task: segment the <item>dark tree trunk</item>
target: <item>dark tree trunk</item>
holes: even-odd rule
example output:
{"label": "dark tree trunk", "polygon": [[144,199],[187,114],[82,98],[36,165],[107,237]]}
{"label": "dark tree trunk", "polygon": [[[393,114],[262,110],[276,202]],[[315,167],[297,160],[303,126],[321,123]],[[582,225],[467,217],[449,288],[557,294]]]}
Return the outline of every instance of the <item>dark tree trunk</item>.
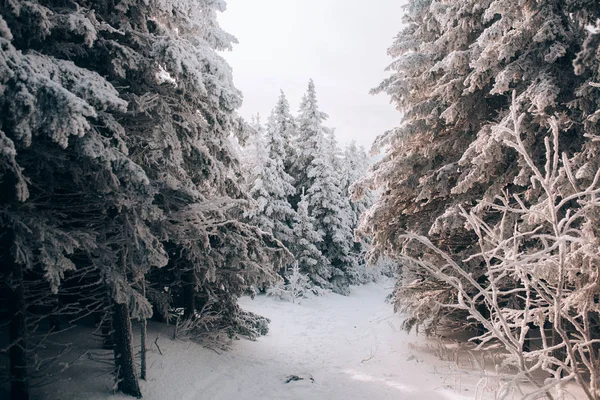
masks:
{"label": "dark tree trunk", "polygon": [[111,318],[110,318],[108,313],[103,311],[98,311],[94,313],[94,323],[96,327],[100,329],[100,337],[102,341],[102,348],[106,350],[114,350],[114,345],[111,332],[112,328]]}
{"label": "dark tree trunk", "polygon": [[[8,291],[9,293],[8,303],[10,315],[9,332],[9,340],[11,344],[9,351],[10,368],[11,400],[29,400],[29,385],[27,373],[26,336],[26,322],[23,280],[23,272],[21,266],[17,265],[11,261],[13,273],[11,278],[12,284]],[[8,256],[7,259],[12,257]]]}
{"label": "dark tree trunk", "polygon": [[141,362],[140,366],[141,370],[140,375],[140,379],[146,380],[146,370],[147,372],[146,357],[147,353],[146,348],[147,323],[144,318],[141,322],[141,347],[140,352]]}
{"label": "dark tree trunk", "polygon": [[125,394],[139,398],[141,398],[141,393],[136,373],[134,356],[132,327],[127,304],[114,304],[112,322],[113,328],[115,365],[117,370],[118,389]]}
{"label": "dark tree trunk", "polygon": [[184,311],[184,319],[192,318],[195,314],[195,288],[194,275],[191,271],[186,274],[183,284],[183,289]]}
{"label": "dark tree trunk", "polygon": [[[145,318],[141,320],[141,335],[140,341],[141,339],[140,356],[141,359],[140,364],[140,379],[146,380],[146,354],[147,356],[146,347],[147,323]],[[142,295],[146,298],[145,282],[146,281],[142,281]]]}
{"label": "dark tree trunk", "polygon": [[140,355],[141,360],[140,361],[140,379],[146,380],[146,319],[142,320],[140,340],[141,340]]}

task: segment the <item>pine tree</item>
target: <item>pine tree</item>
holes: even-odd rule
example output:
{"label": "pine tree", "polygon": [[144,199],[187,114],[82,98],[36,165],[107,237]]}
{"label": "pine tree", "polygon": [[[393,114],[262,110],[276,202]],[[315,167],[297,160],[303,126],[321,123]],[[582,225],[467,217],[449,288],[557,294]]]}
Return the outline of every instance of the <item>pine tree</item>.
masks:
{"label": "pine tree", "polygon": [[[597,137],[600,133],[598,125],[600,114],[600,102],[598,95],[600,80],[600,34],[598,20],[600,13],[600,6],[596,4],[584,4],[588,14],[587,23],[589,23],[581,49],[574,61],[575,72],[581,80],[576,90],[578,98],[571,103],[581,114],[585,132],[592,137]],[[576,156],[577,166],[577,178],[593,179],[595,173],[600,167],[598,160],[600,149],[596,140],[588,140],[584,144],[581,152]]]}
{"label": "pine tree", "polygon": [[308,167],[314,159],[317,149],[324,145],[320,142],[325,133],[324,132],[323,122],[328,118],[327,114],[321,112],[318,108],[315,86],[312,78],[309,82],[307,91],[302,100],[300,106],[299,114],[296,120],[297,134],[295,142],[296,153],[290,168],[290,175],[294,178],[296,190],[296,195],[292,202],[294,208],[300,200],[299,196],[302,191],[307,191],[313,182],[312,178],[308,176]]}
{"label": "pine tree", "polygon": [[317,246],[323,241],[323,237],[315,228],[315,219],[309,215],[308,207],[308,203],[304,194],[302,194],[295,217],[293,226],[294,240],[290,245],[290,249],[294,256],[299,269],[302,273],[307,274],[312,283],[324,289],[330,289],[331,285],[329,279],[332,273],[330,264],[328,259],[324,257],[321,251]]}
{"label": "pine tree", "polygon": [[[29,371],[38,371],[41,364],[28,365],[32,349],[44,343],[28,346],[29,329],[38,324],[41,318],[31,312],[39,308],[50,309],[54,318],[62,311],[56,300],[64,282],[73,274],[90,274],[89,265],[102,248],[109,254],[123,246],[116,237],[104,248],[101,230],[109,216],[125,207],[137,213],[151,206],[152,193],[143,170],[128,157],[123,128],[114,117],[124,115],[127,104],[105,78],[70,61],[62,60],[59,49],[66,51],[57,41],[57,37],[71,43],[69,51],[82,51],[97,39],[97,30],[102,28],[93,14],[78,8],[56,10],[54,4],[43,5],[36,2],[0,7],[3,29],[0,52],[2,59],[1,108],[8,111],[1,116],[2,137],[3,227],[7,227],[1,250],[9,269],[2,272],[8,287],[6,293],[15,307],[10,351],[12,398],[28,399]],[[110,263],[93,269],[123,302],[144,306],[146,302],[119,290],[126,279],[124,273],[114,273]],[[147,256],[153,256],[156,242],[152,235],[129,231],[127,240],[150,246],[150,251],[144,255],[144,268],[162,263],[148,262]],[[91,297],[91,284],[78,289],[82,296]],[[75,302],[67,311],[72,315],[83,311]],[[138,396],[137,377],[129,392]],[[47,54],[31,51],[42,48]],[[80,29],[87,22],[87,32]],[[52,32],[60,32],[60,36],[51,36]],[[124,232],[121,226],[116,232]]]}
{"label": "pine tree", "polygon": [[281,113],[278,106],[272,112],[269,118],[264,143],[266,147],[266,157],[261,166],[258,166],[251,183],[249,194],[258,202],[258,209],[250,215],[253,222],[262,229],[272,234],[288,247],[294,240],[292,229],[292,223],[295,216],[295,211],[287,200],[295,194],[292,177],[285,170],[284,160],[285,154],[285,136],[287,128],[287,122]]}
{"label": "pine tree", "polygon": [[[277,240],[261,230],[240,221],[250,201],[241,188],[241,173],[229,139],[231,134],[247,135],[248,129],[234,112],[241,103],[240,93],[232,84],[231,69],[216,51],[230,48],[234,38],[218,28],[215,12],[225,10],[224,2],[205,1],[127,2],[116,7],[109,1],[87,2],[35,1],[0,4],[0,107],[5,111],[0,115],[2,236],[3,280],[2,296],[8,296],[14,306],[10,355],[13,398],[27,398],[28,327],[29,309],[43,305],[26,302],[57,297],[75,274],[87,274],[88,283],[80,286],[79,300],[106,305],[112,317],[115,363],[119,390],[140,397],[132,343],[131,317],[144,320],[153,313],[148,298],[159,298],[167,286],[176,297],[183,293],[192,317],[205,294],[212,299],[211,308],[222,317],[219,328],[252,333],[248,321],[258,320],[237,308],[236,298],[250,286],[272,280],[288,255]],[[35,293],[24,290],[35,286]]]}
{"label": "pine tree", "polygon": [[[575,75],[572,64],[585,36],[584,26],[594,18],[594,9],[587,1],[562,2],[558,1],[516,3],[504,0],[462,1],[410,1],[404,21],[406,26],[396,38],[388,53],[395,59],[390,67],[392,74],[374,91],[388,93],[403,115],[402,125],[378,137],[377,145],[388,146],[386,157],[376,165],[370,178],[363,183],[366,187],[385,187],[381,198],[362,223],[362,232],[373,236],[373,254],[398,254],[404,246],[398,235],[408,231],[427,235],[435,244],[461,259],[469,259],[476,238],[460,218],[459,206],[485,214],[482,201],[492,201],[504,191],[529,190],[531,173],[513,149],[508,148],[492,134],[494,126],[508,123],[512,91],[516,91],[518,104],[530,113],[522,126],[525,141],[535,150],[531,153],[541,159],[544,147],[543,134],[548,128],[548,115],[560,115],[561,146],[572,154],[583,146],[584,136],[581,115],[589,114],[589,88],[581,85],[584,80]],[[422,282],[408,290],[398,292],[404,305],[414,315],[431,317],[434,326],[448,310],[436,306],[456,297],[454,290],[445,283],[437,281],[422,271],[411,271],[405,282]],[[476,261],[464,262],[463,267],[483,282],[485,278]],[[532,188],[528,194],[533,198],[540,193]],[[428,311],[423,308],[424,303],[434,305]],[[417,255],[422,250],[417,246],[411,250]],[[484,218],[498,218],[492,214]]]}
{"label": "pine tree", "polygon": [[[362,180],[366,175],[370,164],[369,159],[363,147],[357,147],[356,142],[352,141],[344,150],[343,169],[344,194],[351,196],[352,192],[352,186]],[[371,192],[367,190],[367,192],[362,194],[361,198],[356,200],[351,200],[352,216],[352,224],[354,228],[358,227],[360,218],[363,214],[373,203],[373,196]]]}
{"label": "pine tree", "polygon": [[298,265],[295,263],[290,272],[288,270],[284,276],[285,281],[277,284],[271,287],[267,290],[267,295],[275,296],[281,299],[295,303],[297,299],[309,297],[313,292],[313,288],[307,275],[302,273]]}
{"label": "pine tree", "polygon": [[126,88],[134,105],[127,124],[135,145],[136,152],[157,190],[157,203],[165,217],[159,231],[170,256],[169,264],[166,269],[149,277],[149,283],[157,293],[168,286],[174,298],[185,310],[184,317],[195,319],[199,310],[207,310],[223,317],[217,325],[232,332],[248,331],[246,314],[237,307],[237,297],[251,285],[261,285],[274,279],[282,263],[289,255],[271,235],[243,222],[243,214],[249,210],[250,199],[243,189],[243,178],[230,135],[247,136],[249,129],[234,112],[241,105],[241,94],[233,85],[230,67],[217,51],[230,49],[235,39],[221,30],[216,20],[216,13],[225,9],[225,3],[204,0],[199,2],[151,3],[148,8],[137,10],[135,21],[121,14],[118,19],[143,32],[151,46],[136,49],[149,66],[142,77],[138,76],[137,85]]}
{"label": "pine tree", "polygon": [[315,131],[315,136],[311,139],[315,146],[313,150],[314,156],[307,169],[307,179],[312,182],[306,193],[307,200],[311,214],[315,219],[315,227],[323,237],[323,241],[318,244],[319,249],[329,261],[332,267],[332,281],[335,292],[347,294],[349,285],[357,282],[359,266],[357,256],[353,250],[353,231],[351,223],[351,211],[348,197],[343,194],[343,182],[339,167],[339,161],[336,155],[337,149],[332,131],[321,129]]}
{"label": "pine tree", "polygon": [[251,173],[245,175],[247,179],[246,186],[250,186],[252,183],[252,179],[259,174],[265,163],[268,156],[267,151],[265,132],[265,128],[262,123],[260,115],[258,114],[252,116],[250,124],[251,132],[239,150],[239,156],[242,167]]}
{"label": "pine tree", "polygon": [[275,108],[273,111],[276,120],[277,128],[281,134],[285,151],[283,155],[285,173],[291,174],[293,163],[296,158],[296,151],[295,144],[297,133],[296,122],[290,111],[289,103],[283,91],[281,91]]}

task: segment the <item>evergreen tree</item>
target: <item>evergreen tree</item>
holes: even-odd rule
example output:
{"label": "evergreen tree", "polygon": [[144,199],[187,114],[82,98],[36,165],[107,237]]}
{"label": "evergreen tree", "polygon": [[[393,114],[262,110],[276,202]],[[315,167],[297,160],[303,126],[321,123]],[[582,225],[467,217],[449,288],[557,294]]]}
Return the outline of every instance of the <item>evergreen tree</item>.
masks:
{"label": "evergreen tree", "polygon": [[239,150],[239,156],[241,164],[245,171],[250,171],[250,173],[246,174],[246,186],[250,186],[254,177],[258,175],[263,167],[268,157],[266,144],[265,129],[261,121],[260,115],[258,114],[252,116],[250,124],[251,131],[243,145]]}
{"label": "evergreen tree", "polygon": [[[515,91],[517,104],[530,113],[521,126],[524,141],[534,149],[535,162],[543,161],[544,135],[548,128],[548,115],[560,115],[560,147],[573,154],[583,147],[584,127],[581,116],[590,114],[590,87],[583,85],[586,77],[577,77],[572,65],[585,36],[585,25],[597,18],[597,7],[586,1],[515,2],[503,0],[428,1],[409,1],[404,21],[406,25],[388,51],[394,60],[390,67],[392,74],[374,92],[387,92],[404,116],[401,125],[378,138],[377,145],[388,147],[386,157],[376,165],[370,178],[362,184],[366,187],[385,187],[381,198],[362,223],[362,232],[373,237],[373,256],[388,254],[392,257],[404,248],[399,234],[409,231],[428,235],[435,245],[466,261],[461,266],[482,282],[486,279],[477,261],[470,259],[476,238],[460,218],[460,207],[481,213],[485,219],[499,217],[485,212],[484,202],[491,202],[504,191],[527,191],[532,200],[541,193],[530,185],[531,172],[513,149],[508,148],[493,134],[494,126],[508,124],[510,116],[511,93]],[[411,283],[410,290],[398,290],[399,302],[410,311],[417,324],[425,318],[434,326],[448,311],[438,306],[456,297],[454,289],[424,272],[405,269],[402,282]],[[415,245],[411,250],[417,255],[422,249]]]}
{"label": "evergreen tree", "polygon": [[281,120],[278,108],[275,108],[269,118],[264,143],[266,147],[266,157],[261,166],[258,167],[250,187],[250,195],[258,202],[258,209],[250,215],[254,223],[262,229],[273,234],[278,239],[288,247],[294,240],[292,229],[292,222],[296,213],[287,200],[295,194],[292,177],[285,170],[284,162],[285,152],[285,143],[284,136],[286,127],[285,122]]}
{"label": "evergreen tree", "polygon": [[308,203],[304,194],[302,194],[295,217],[293,226],[294,240],[290,245],[290,249],[294,255],[299,269],[302,273],[306,274],[313,283],[318,286],[325,289],[330,289],[331,285],[329,279],[332,273],[330,264],[328,259],[324,257],[321,251],[317,246],[323,241],[323,237],[315,228],[315,219],[309,215],[308,207]]}
{"label": "evergreen tree", "polygon": [[293,163],[296,158],[296,151],[295,144],[297,133],[296,122],[290,111],[289,103],[283,91],[281,91],[275,108],[273,111],[275,118],[277,128],[281,135],[285,152],[283,155],[285,173],[291,174]]}
{"label": "evergreen tree", "polygon": [[295,143],[296,152],[291,167],[291,176],[295,179],[296,195],[293,199],[292,203],[295,208],[300,200],[300,194],[303,190],[308,192],[308,188],[312,186],[313,178],[308,176],[308,167],[314,159],[318,149],[323,149],[324,131],[323,123],[329,116],[319,110],[316,96],[316,92],[314,83],[311,78],[309,82],[307,91],[301,102],[299,114],[296,120],[297,132]]}
{"label": "evergreen tree", "polygon": [[[353,140],[349,145],[347,145],[344,152],[343,167],[344,179],[344,195],[351,195],[352,191],[352,186],[357,183],[366,176],[370,164],[369,159],[363,147],[357,147]],[[359,199],[351,201],[352,215],[352,226],[357,229],[360,218],[363,214],[373,203],[373,196],[369,190]]]}
{"label": "evergreen tree", "polygon": [[85,311],[104,309],[112,316],[114,351],[118,386],[124,393],[140,397],[132,341],[131,316],[143,320],[153,314],[148,298],[166,298],[165,286],[176,302],[182,298],[190,319],[207,296],[213,311],[222,316],[219,327],[253,335],[247,316],[237,307],[236,298],[250,286],[272,280],[288,254],[271,235],[240,221],[250,201],[241,188],[241,173],[229,139],[230,133],[247,134],[247,129],[234,112],[241,103],[240,92],[233,87],[230,68],[215,51],[229,49],[234,38],[220,30],[215,15],[226,7],[222,1],[127,2],[116,7],[110,1],[82,2],[43,1],[11,2],[0,5],[0,104],[0,168],[2,220],[2,281],[7,283],[1,291],[13,307],[9,355],[13,398],[27,399],[28,372],[40,366],[29,363],[32,347],[28,345],[28,330],[37,325],[37,319],[27,320],[41,301],[61,296],[70,277],[86,275],[87,283],[79,283],[76,303],[86,302]]}
{"label": "evergreen tree", "polygon": [[339,161],[336,156],[337,148],[332,131],[320,129],[314,131],[315,136],[311,140],[314,144],[313,157],[307,169],[307,179],[312,183],[306,193],[311,216],[315,218],[315,227],[323,237],[323,241],[318,244],[319,249],[328,260],[332,268],[332,282],[334,290],[339,293],[347,293],[349,284],[357,283],[359,266],[357,257],[353,250],[353,233],[349,201],[348,197],[343,194],[342,177],[339,170]]}
{"label": "evergreen tree", "polygon": [[357,197],[354,192],[354,184],[360,185],[360,180],[365,178],[369,165],[369,159],[363,147],[358,148],[353,140],[345,149],[343,163],[343,193],[350,199],[349,208],[350,206],[351,225],[353,230],[354,238],[353,250],[361,266],[361,273],[363,277],[367,278],[372,274],[365,269],[368,268],[366,264],[365,255],[369,247],[369,239],[357,233],[361,218],[363,218],[367,209],[373,205],[373,196],[370,190],[366,189]]}
{"label": "evergreen tree", "polygon": [[[184,318],[195,319],[201,309],[221,315],[222,319],[217,325],[233,333],[248,332],[246,314],[237,307],[237,297],[249,287],[274,280],[283,260],[290,256],[271,235],[242,222],[242,215],[249,210],[250,199],[243,189],[241,170],[230,138],[230,134],[247,135],[248,129],[234,113],[241,103],[241,94],[233,85],[230,67],[217,51],[230,49],[234,38],[221,30],[216,20],[216,13],[225,9],[224,2],[194,1],[150,3],[148,7],[117,10],[116,21],[128,21],[123,30],[133,29],[148,41],[148,46],[134,48],[139,60],[146,63],[147,68],[136,76],[136,84],[124,89],[134,105],[127,124],[136,153],[157,191],[156,203],[165,215],[165,222],[158,227],[162,240],[170,255],[169,264],[166,269],[149,277],[151,288],[158,292],[168,287],[175,301],[185,309]],[[136,18],[126,17],[124,13],[135,12]],[[124,60],[113,60],[114,65]]]}
{"label": "evergreen tree", "polygon": [[309,295],[313,293],[313,288],[314,288],[310,282],[309,277],[301,272],[299,267],[296,263],[289,272],[288,270],[284,277],[285,282],[281,282],[271,287],[267,291],[267,295],[275,296],[281,299],[295,303],[297,299],[309,297]]}
{"label": "evergreen tree", "polygon": [[[1,252],[8,269],[3,270],[9,303],[15,307],[11,323],[11,343],[9,353],[13,398],[28,399],[29,372],[39,373],[40,363],[30,355],[41,343],[28,343],[31,331],[40,321],[36,311],[44,307],[55,318],[62,312],[57,300],[63,282],[74,275],[90,274],[89,264],[111,294],[116,312],[131,308],[135,315],[148,314],[149,304],[129,286],[128,274],[142,274],[145,268],[164,265],[165,259],[156,237],[143,228],[145,221],[152,220],[152,190],[143,169],[128,158],[123,126],[114,117],[124,115],[127,104],[102,76],[72,62],[62,60],[56,48],[64,50],[50,33],[60,32],[60,38],[71,43],[70,51],[82,51],[96,39],[96,29],[102,27],[91,13],[85,14],[80,8],[54,10],[55,4],[31,3],[0,7],[4,28],[1,40],[2,74],[2,118],[2,206],[4,210],[2,224],[6,229]],[[134,369],[130,342],[125,339],[121,348],[115,348],[115,360],[120,366],[121,389],[135,395],[139,395]],[[135,218],[128,226],[105,226],[121,210],[123,218]],[[90,284],[77,291],[88,297],[88,306],[94,309]],[[145,250],[124,256],[125,248],[134,243]],[[70,316],[86,312],[75,303],[67,310]],[[84,22],[90,31],[83,35],[81,29]],[[123,321],[126,326],[130,317],[127,311]],[[47,55],[32,49],[45,49]]]}

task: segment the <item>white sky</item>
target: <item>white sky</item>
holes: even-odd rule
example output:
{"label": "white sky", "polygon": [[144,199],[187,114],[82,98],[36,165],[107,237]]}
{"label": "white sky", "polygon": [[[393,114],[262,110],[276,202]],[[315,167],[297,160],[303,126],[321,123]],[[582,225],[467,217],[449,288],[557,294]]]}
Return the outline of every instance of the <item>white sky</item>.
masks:
{"label": "white sky", "polygon": [[265,123],[278,97],[280,88],[286,93],[293,113],[297,112],[300,101],[311,77],[315,82],[320,109],[330,115],[326,126],[335,127],[338,140],[343,144],[353,140],[369,149],[376,136],[398,124],[400,115],[389,102],[387,95],[370,96],[369,90],[378,85],[386,75],[384,69],[391,61],[386,52],[394,37],[401,28],[402,0],[376,0],[369,2],[362,0],[227,0],[228,10],[218,17],[222,27],[237,37],[240,43],[234,47],[233,52],[223,54],[233,68],[235,85],[244,93],[244,103],[239,113],[247,119],[258,112]]}

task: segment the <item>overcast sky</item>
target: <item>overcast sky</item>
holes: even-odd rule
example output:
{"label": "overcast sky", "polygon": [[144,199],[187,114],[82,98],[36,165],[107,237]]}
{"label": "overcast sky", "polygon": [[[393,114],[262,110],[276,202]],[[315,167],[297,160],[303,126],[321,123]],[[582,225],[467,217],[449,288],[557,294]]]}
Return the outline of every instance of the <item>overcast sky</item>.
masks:
{"label": "overcast sky", "polygon": [[315,82],[320,109],[330,115],[327,126],[335,127],[338,140],[343,143],[354,140],[368,149],[377,135],[397,125],[400,115],[389,102],[387,95],[370,96],[369,90],[378,85],[386,75],[384,69],[391,61],[386,52],[401,26],[402,0],[376,0],[372,2],[355,0],[227,0],[228,10],[219,16],[222,27],[237,37],[240,43],[234,47],[234,52],[223,54],[233,68],[235,85],[244,93],[244,103],[240,112],[247,119],[258,112],[265,122],[278,97],[280,88],[286,93],[294,115],[311,77]]}

